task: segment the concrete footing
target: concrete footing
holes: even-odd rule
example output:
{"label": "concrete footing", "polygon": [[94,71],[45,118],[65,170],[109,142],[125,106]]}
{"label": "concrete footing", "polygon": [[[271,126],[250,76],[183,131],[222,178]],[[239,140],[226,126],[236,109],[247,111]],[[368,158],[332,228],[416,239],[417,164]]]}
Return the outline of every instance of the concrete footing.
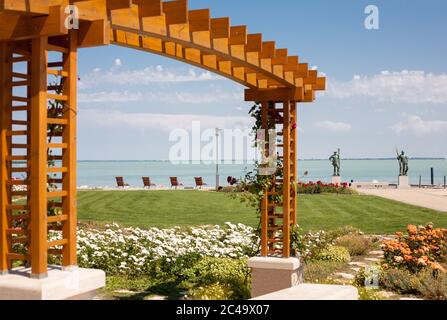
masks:
{"label": "concrete footing", "polygon": [[332,184],[337,185],[339,185],[340,187],[341,183],[341,177],[339,176],[332,176]]}
{"label": "concrete footing", "polygon": [[398,189],[408,189],[410,188],[409,177],[407,176],[399,176],[398,181]]}
{"label": "concrete footing", "polygon": [[325,300],[358,300],[358,290],[354,286],[332,285],[304,284],[302,284],[297,286],[261,296],[257,297],[253,300]]}
{"label": "concrete footing", "polygon": [[286,259],[267,257],[255,257],[248,260],[248,265],[252,270],[252,297],[257,297],[288,288],[296,286],[303,283],[303,276],[304,266],[298,258],[290,258]]}
{"label": "concrete footing", "polygon": [[74,268],[72,267],[66,270],[56,266],[50,266],[48,269],[48,277],[41,279],[35,279],[31,278],[31,272],[30,268],[22,267],[11,270],[6,274],[0,276],[0,300],[69,300],[73,299],[80,300],[86,300],[91,299],[96,295],[96,290],[105,286],[105,273],[101,270]]}

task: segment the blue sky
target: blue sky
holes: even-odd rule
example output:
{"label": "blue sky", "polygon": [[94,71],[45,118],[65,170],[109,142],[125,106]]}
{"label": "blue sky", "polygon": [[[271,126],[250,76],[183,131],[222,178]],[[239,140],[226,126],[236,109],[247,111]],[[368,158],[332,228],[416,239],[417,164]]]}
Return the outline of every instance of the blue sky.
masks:
{"label": "blue sky", "polygon": [[[301,60],[315,66],[328,77],[328,90],[323,94],[318,94],[316,103],[299,105],[299,158],[325,158],[340,146],[345,157],[392,157],[396,147],[404,148],[410,156],[447,157],[447,51],[447,1],[443,0],[396,0],[378,1],[342,0],[338,1],[322,0],[302,1],[292,0],[262,1],[256,0],[189,0],[191,8],[211,8],[212,17],[230,16],[232,25],[247,24],[250,33],[263,33],[265,40],[275,40],[278,47],[287,47],[290,54],[298,54]],[[154,55],[113,46],[81,50],[79,60],[79,111],[78,158],[82,160],[167,159],[170,147],[169,134],[173,128],[189,129],[193,120],[200,120],[203,128],[249,126],[251,121],[247,114],[250,105],[243,101],[243,88],[239,85],[188,65]],[[380,13],[380,30],[368,30],[364,28],[365,7],[370,4],[378,6]]]}

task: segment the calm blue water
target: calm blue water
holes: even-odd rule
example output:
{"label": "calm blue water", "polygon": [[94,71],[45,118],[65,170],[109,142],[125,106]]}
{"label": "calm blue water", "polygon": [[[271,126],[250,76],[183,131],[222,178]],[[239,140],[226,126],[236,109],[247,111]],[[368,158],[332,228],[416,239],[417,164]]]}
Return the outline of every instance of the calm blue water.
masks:
{"label": "calm blue water", "polygon": [[[169,186],[169,176],[177,176],[185,186],[194,186],[194,176],[202,176],[207,184],[211,186],[215,185],[215,165],[194,164],[186,165],[174,165],[169,162],[157,161],[78,161],[78,186],[101,187],[115,187],[115,176],[123,176],[126,182],[134,187],[142,187],[141,177],[149,175],[154,183],[165,186]],[[344,160],[342,164],[342,177],[344,182],[352,180],[366,182],[375,180],[393,183],[397,183],[398,165],[397,160]],[[430,167],[435,168],[435,184],[442,184],[444,175],[447,175],[447,160],[410,160],[410,183],[417,184],[421,174],[423,183],[428,184],[430,180]],[[299,176],[305,181],[331,181],[332,167],[330,162],[326,160],[300,160],[299,165]],[[250,164],[224,164],[219,166],[220,170],[220,185],[226,185],[226,177],[233,176],[239,178],[252,169]],[[302,177],[305,171],[309,172],[308,177]]]}

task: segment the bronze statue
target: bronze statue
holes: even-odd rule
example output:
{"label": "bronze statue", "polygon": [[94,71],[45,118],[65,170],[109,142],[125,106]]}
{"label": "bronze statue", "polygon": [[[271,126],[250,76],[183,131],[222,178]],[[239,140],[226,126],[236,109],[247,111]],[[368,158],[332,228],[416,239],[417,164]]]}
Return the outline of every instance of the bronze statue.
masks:
{"label": "bronze statue", "polygon": [[404,151],[402,151],[399,155],[399,151],[397,149],[397,159],[399,163],[399,175],[402,176],[408,176],[409,166],[409,160]]}
{"label": "bronze statue", "polygon": [[339,151],[334,152],[334,153],[329,159],[332,163],[334,169],[334,173],[333,176],[335,177],[339,177],[340,175],[340,149],[337,150]]}

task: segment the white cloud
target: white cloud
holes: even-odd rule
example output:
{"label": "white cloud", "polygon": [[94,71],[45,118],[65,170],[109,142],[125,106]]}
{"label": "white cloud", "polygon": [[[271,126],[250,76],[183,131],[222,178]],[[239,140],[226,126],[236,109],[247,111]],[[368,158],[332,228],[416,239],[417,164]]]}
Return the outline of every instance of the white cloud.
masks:
{"label": "white cloud", "polygon": [[235,129],[241,129],[243,130],[252,128],[252,120],[249,116],[243,117],[235,116],[231,117],[188,114],[170,114],[148,113],[127,113],[119,111],[113,111],[93,109],[81,110],[79,115],[82,123],[98,126],[116,128],[123,127],[127,129],[132,129],[140,131],[147,130],[159,130],[169,132],[176,129],[183,129],[187,130],[191,129],[192,121],[200,121],[202,129],[210,128]]}
{"label": "white cloud", "polygon": [[400,72],[393,72],[385,71],[372,77],[355,75],[352,80],[346,82],[328,81],[328,89],[327,94],[332,97],[343,99],[357,97],[361,97],[374,98],[383,102],[418,104],[423,103],[440,104],[447,103],[447,74],[439,74],[427,73],[423,71],[409,71],[405,70]]}
{"label": "white cloud", "polygon": [[419,136],[434,134],[443,134],[447,133],[447,121],[439,120],[423,120],[420,116],[414,115],[404,115],[405,119],[391,126],[391,128],[396,134],[400,134],[409,133]]}
{"label": "white cloud", "polygon": [[191,68],[186,71],[171,70],[167,70],[160,65],[154,66],[149,66],[142,69],[134,70],[123,70],[122,65],[122,61],[119,59],[115,59],[115,66],[106,71],[97,68],[87,74],[82,76],[79,85],[81,89],[94,87],[102,85],[150,85],[156,83],[178,83],[202,81],[218,80],[225,79],[208,71],[201,71]]}
{"label": "white cloud", "polygon": [[121,67],[122,65],[122,60],[118,58],[116,60],[115,58],[114,65],[116,67]]}
{"label": "white cloud", "polygon": [[103,103],[112,102],[116,103],[129,102],[144,102],[148,101],[153,102],[159,102],[171,104],[179,103],[190,104],[207,104],[225,101],[239,101],[243,100],[243,93],[241,90],[227,91],[223,91],[219,89],[215,89],[214,91],[204,91],[203,93],[181,92],[180,91],[174,92],[148,92],[134,91],[136,92],[124,91],[104,91],[89,93],[78,93],[78,99],[80,103]]}
{"label": "white cloud", "polygon": [[314,123],[315,126],[320,129],[332,132],[337,132],[344,133],[349,132],[352,130],[352,126],[350,124],[342,122],[335,122],[327,120],[326,121],[322,121]]}

